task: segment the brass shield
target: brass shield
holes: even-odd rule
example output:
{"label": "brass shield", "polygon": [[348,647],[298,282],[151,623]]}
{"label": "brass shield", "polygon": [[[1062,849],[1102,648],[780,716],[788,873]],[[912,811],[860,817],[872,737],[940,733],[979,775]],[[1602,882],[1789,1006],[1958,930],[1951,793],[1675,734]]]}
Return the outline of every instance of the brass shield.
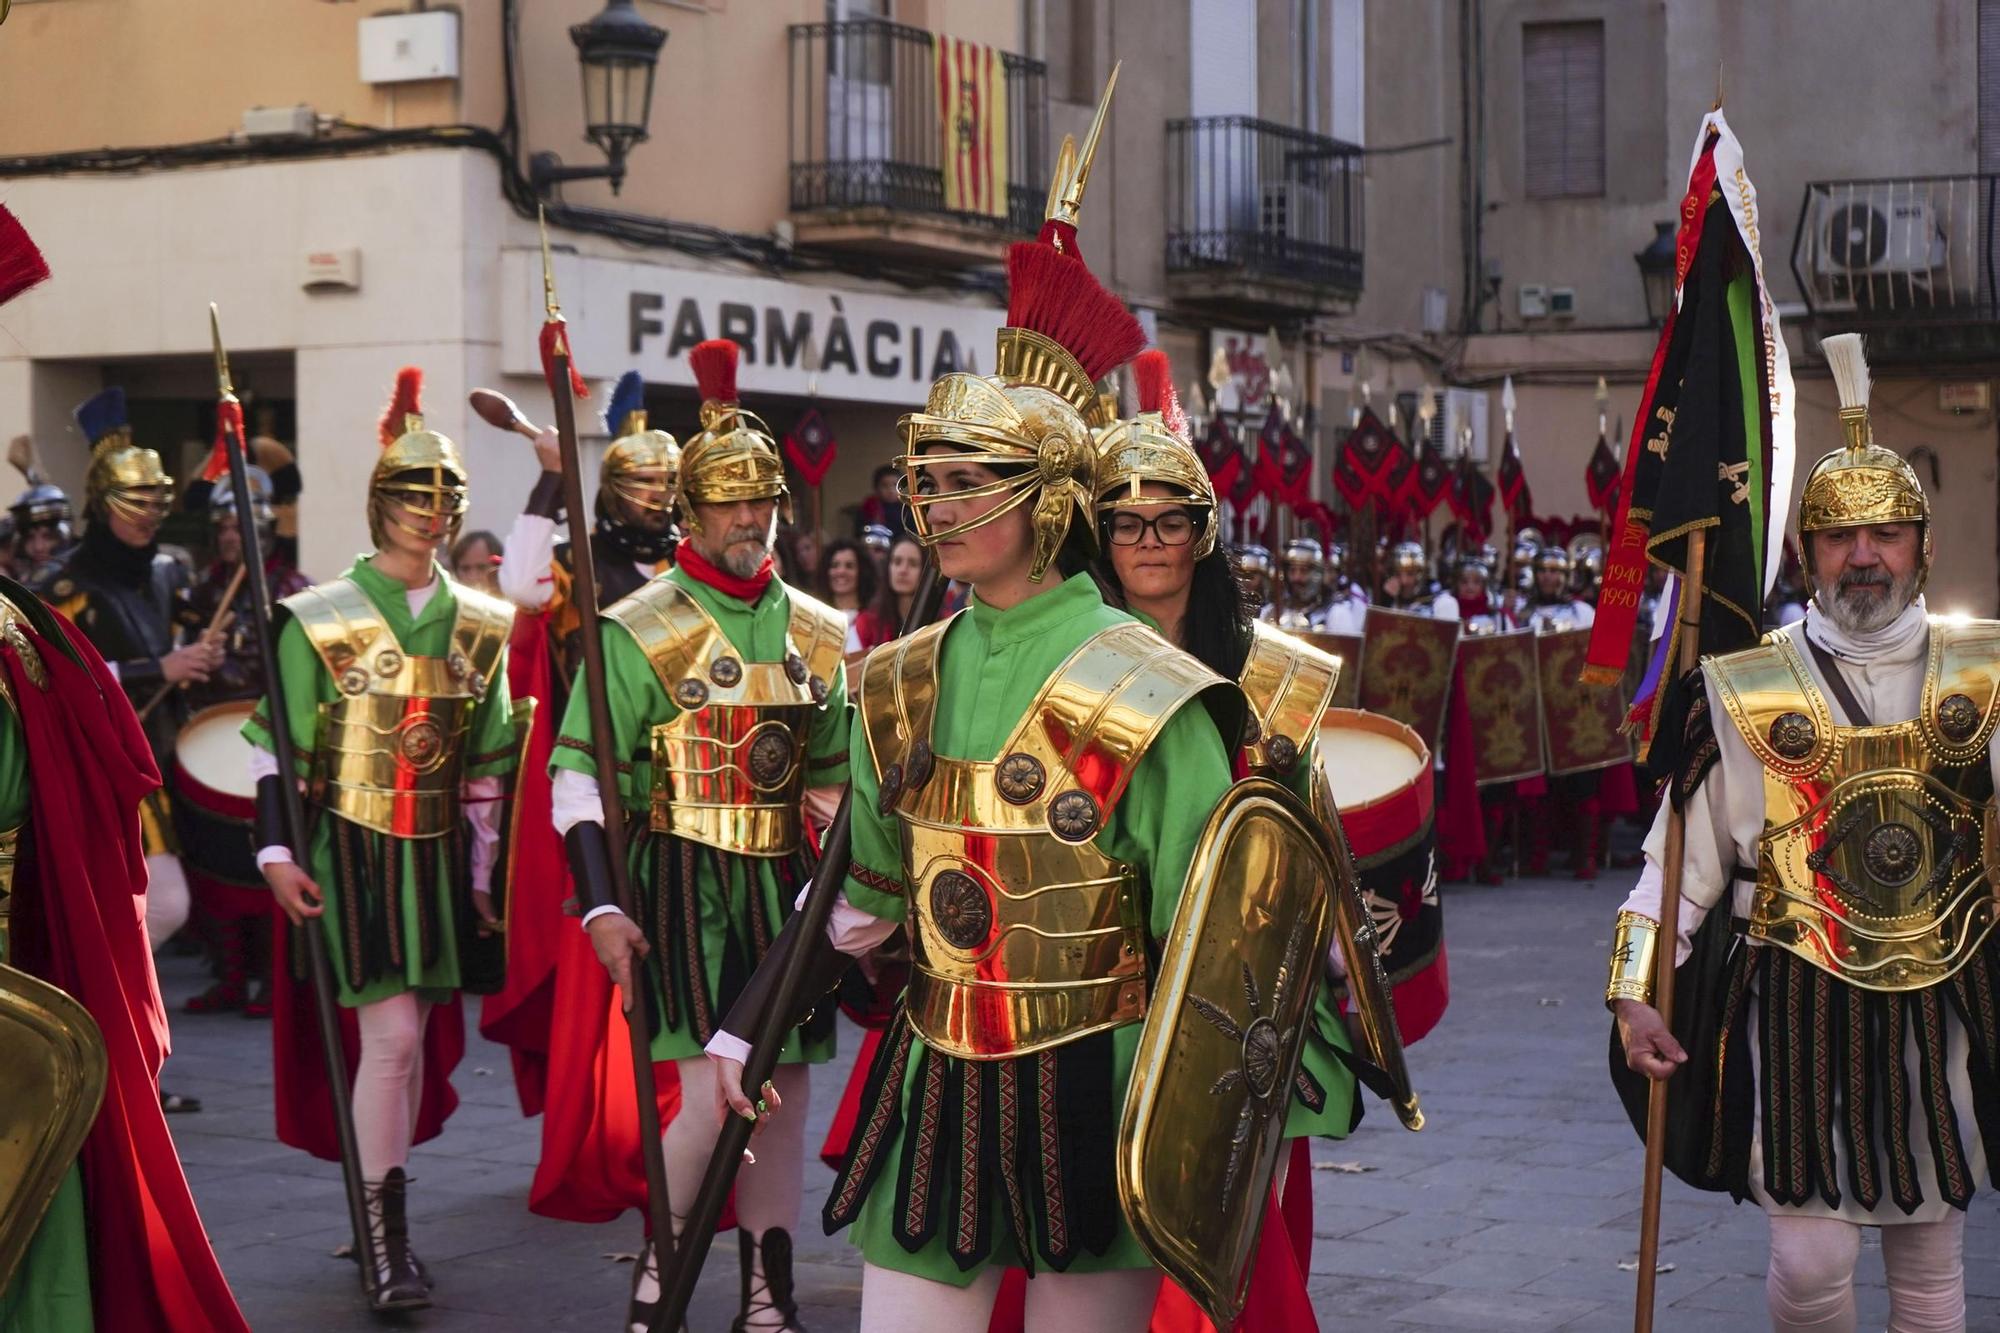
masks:
{"label": "brass shield", "polygon": [[1462,630],[1460,622],[1371,607],[1366,616],[1358,707],[1396,719],[1415,730],[1434,754],[1438,752],[1456,653]]}
{"label": "brass shield", "polygon": [[1231,1327],[1241,1310],[1295,1077],[1333,926],[1329,887],[1335,883],[1333,849],[1314,817],[1287,789],[1267,778],[1251,778],[1233,785],[1211,814],[1195,850],[1161,962],[1153,1004],[1144,1021],[1120,1127],[1117,1166],[1121,1202],[1134,1234],[1156,1264],[1182,1285],[1221,1329]]}
{"label": "brass shield", "polygon": [[84,1007],[66,992],[22,971],[0,964],[0,1067],[6,1070],[6,1095],[0,1098],[0,1290],[6,1289],[57,1190],[95,1120],[107,1081],[107,1059],[100,1030]]}
{"label": "brass shield", "polygon": [[1579,629],[1539,634],[1535,641],[1543,716],[1543,740],[1551,776],[1596,770],[1632,760],[1631,738],[1622,729],[1627,704],[1621,690],[1582,688],[1580,682],[1591,631]]}
{"label": "brass shield", "polygon": [[1459,645],[1459,664],[1463,674],[1476,780],[1481,786],[1539,776],[1544,770],[1540,713],[1542,698],[1536,655],[1536,635],[1531,629],[1466,637]]}

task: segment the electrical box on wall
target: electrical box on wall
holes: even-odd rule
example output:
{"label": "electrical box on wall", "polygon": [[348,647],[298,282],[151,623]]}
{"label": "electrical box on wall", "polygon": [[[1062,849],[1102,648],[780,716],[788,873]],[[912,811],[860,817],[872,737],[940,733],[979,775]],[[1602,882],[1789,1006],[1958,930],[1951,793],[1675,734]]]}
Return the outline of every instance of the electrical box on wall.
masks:
{"label": "electrical box on wall", "polygon": [[1524,283],[1517,288],[1518,312],[1521,319],[1535,319],[1544,318],[1549,314],[1548,297],[1548,290],[1545,285]]}
{"label": "electrical box on wall", "polygon": [[460,17],[457,12],[438,10],[384,15],[361,19],[358,24],[360,76],[364,83],[376,85],[459,77]]}
{"label": "electrical box on wall", "polygon": [[1564,287],[1554,287],[1549,290],[1548,299],[1548,312],[1551,317],[1561,319],[1573,318],[1576,313],[1576,292],[1574,288]]}

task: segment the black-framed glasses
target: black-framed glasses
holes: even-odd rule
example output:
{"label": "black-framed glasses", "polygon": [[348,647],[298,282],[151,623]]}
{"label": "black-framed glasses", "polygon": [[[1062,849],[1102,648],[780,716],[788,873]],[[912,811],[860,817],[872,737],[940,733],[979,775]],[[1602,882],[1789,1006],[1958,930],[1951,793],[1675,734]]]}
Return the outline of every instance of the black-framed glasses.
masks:
{"label": "black-framed glasses", "polygon": [[1196,521],[1184,511],[1172,510],[1149,519],[1132,512],[1118,512],[1109,521],[1108,534],[1112,545],[1133,546],[1141,543],[1149,529],[1161,545],[1178,546],[1188,544],[1193,538],[1197,529]]}

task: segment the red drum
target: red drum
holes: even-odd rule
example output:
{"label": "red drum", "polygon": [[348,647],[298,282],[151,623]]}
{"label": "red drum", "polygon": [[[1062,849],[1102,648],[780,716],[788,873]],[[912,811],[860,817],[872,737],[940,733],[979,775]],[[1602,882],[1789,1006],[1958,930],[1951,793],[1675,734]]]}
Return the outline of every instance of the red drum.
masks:
{"label": "red drum", "polygon": [[1414,729],[1387,716],[1358,710],[1330,708],[1321,721],[1319,752],[1371,913],[1405,1044],[1414,1042],[1434,1027],[1447,1005],[1448,991],[1437,875],[1433,765],[1429,750]]}
{"label": "red drum", "polygon": [[255,700],[237,700],[214,705],[199,711],[177,735],[172,776],[175,818],[189,883],[206,910],[224,919],[269,911],[268,894],[254,860],[255,783],[250,772],[252,748],[240,730],[255,708]]}

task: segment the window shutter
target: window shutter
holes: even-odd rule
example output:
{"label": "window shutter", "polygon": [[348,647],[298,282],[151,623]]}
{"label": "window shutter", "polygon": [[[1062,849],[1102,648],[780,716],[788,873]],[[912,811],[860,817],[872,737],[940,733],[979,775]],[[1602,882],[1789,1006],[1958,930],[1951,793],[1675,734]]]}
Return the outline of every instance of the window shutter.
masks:
{"label": "window shutter", "polygon": [[1602,22],[1524,24],[1522,68],[1524,131],[1524,188],[1528,198],[1601,197],[1605,184],[1605,111]]}

